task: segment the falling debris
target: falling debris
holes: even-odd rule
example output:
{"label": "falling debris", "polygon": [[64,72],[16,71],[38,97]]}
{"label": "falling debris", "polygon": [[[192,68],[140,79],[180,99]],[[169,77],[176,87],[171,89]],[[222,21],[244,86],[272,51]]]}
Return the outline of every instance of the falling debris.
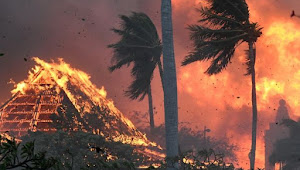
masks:
{"label": "falling debris", "polygon": [[104,124],[107,124],[100,133],[102,135],[109,138],[114,141],[119,141],[126,144],[148,146],[156,146],[156,144],[148,140],[143,133],[137,130],[130,120],[123,116],[123,114],[116,108],[111,100],[106,98],[106,92],[103,87],[99,90],[90,80],[90,76],[82,71],[72,68],[60,58],[59,63],[48,63],[38,58],[34,58],[34,61],[38,64],[29,74],[28,78],[16,85],[16,89],[12,90],[13,97],[0,107],[0,132],[9,131],[18,135],[26,134],[28,130],[50,131],[54,130],[51,126],[52,120],[50,119],[50,115],[57,112],[57,108],[60,106],[63,99],[68,100],[72,103],[77,110],[83,113],[90,113],[94,106],[98,106],[108,110],[110,118],[103,118]]}
{"label": "falling debris", "polygon": [[300,18],[300,16],[296,14],[294,10],[293,10],[290,16],[292,19],[292,17],[296,17]]}
{"label": "falling debris", "polygon": [[295,11],[293,10],[290,16],[290,17],[294,17],[295,15]]}

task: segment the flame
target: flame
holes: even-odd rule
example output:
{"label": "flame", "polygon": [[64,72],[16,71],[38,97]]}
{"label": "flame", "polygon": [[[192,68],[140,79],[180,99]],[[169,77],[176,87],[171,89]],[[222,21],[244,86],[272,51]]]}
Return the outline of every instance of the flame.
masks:
{"label": "flame", "polygon": [[22,92],[20,93],[24,94],[26,89],[27,89],[27,83],[23,82],[21,82],[17,84],[15,89],[13,90],[12,91],[13,95],[14,94],[18,92]]}
{"label": "flame", "polygon": [[274,80],[269,80],[269,79],[265,77],[266,78],[262,78],[260,83],[257,84],[257,91],[262,93],[262,98],[263,100],[267,100],[269,96],[273,96],[277,94],[284,94],[284,84],[280,83],[281,82],[277,82]]}
{"label": "flame", "polygon": [[[113,136],[112,140],[121,142],[127,144],[143,146],[153,146],[157,147],[161,149],[156,143],[149,141],[145,135],[138,131],[131,121],[125,117],[123,115],[115,106],[112,100],[106,98],[107,94],[104,87],[98,88],[90,81],[90,76],[86,73],[80,70],[73,68],[68,64],[61,59],[58,60],[58,64],[52,61],[52,63],[48,63],[36,57],[32,58],[37,64],[29,73],[29,75],[27,79],[17,84],[15,89],[12,90],[12,94],[20,93],[24,94],[27,90],[31,90],[32,86],[37,83],[42,84],[46,84],[53,87],[55,86],[58,93],[63,89],[64,92],[76,108],[76,109],[81,110],[83,109],[83,113],[90,112],[92,107],[95,105],[101,106],[104,105],[108,107],[110,111],[109,114],[113,115],[118,119],[126,124],[131,131],[132,135],[125,134],[121,134],[117,131],[115,132],[116,136]],[[110,128],[110,124],[107,123],[105,127]],[[79,89],[75,91],[74,89]]]}
{"label": "flame", "polygon": [[[276,73],[278,81],[281,86],[282,90],[280,90],[279,94],[283,94],[288,101],[292,108],[299,109],[299,99],[295,92],[300,91],[300,76],[299,78],[300,72],[300,61],[299,59],[300,53],[298,49],[300,48],[299,42],[300,38],[300,32],[296,25],[292,23],[288,22],[274,22],[265,33],[267,41],[266,44],[270,45],[276,48],[276,50],[280,67],[280,69],[277,69],[274,74]],[[300,116],[300,113],[294,113],[298,116]]]}
{"label": "flame", "polygon": [[[289,1],[282,2],[262,0],[263,1],[247,1],[250,11],[250,17],[251,21],[258,22],[263,28],[263,35],[258,41],[256,45],[257,52],[256,73],[257,97],[258,110],[259,114],[256,162],[257,167],[263,168],[265,159],[264,152],[264,131],[268,129],[269,123],[275,121],[275,117],[280,99],[285,99],[290,107],[289,113],[292,118],[297,118],[300,114],[300,100],[299,96],[300,86],[300,29],[299,20],[289,17],[291,10],[291,5],[296,3]],[[178,72],[179,103],[181,108],[179,111],[181,121],[190,122],[193,129],[198,125],[208,125],[215,137],[222,138],[224,134],[229,137],[231,142],[237,144],[240,150],[236,151],[239,165],[244,168],[249,168],[249,160],[248,155],[251,145],[251,78],[243,75],[246,71],[244,50],[247,46],[240,46],[228,68],[218,75],[209,77],[204,73],[210,62],[196,63],[183,67],[179,67]],[[191,42],[188,38],[188,31],[181,25],[196,24],[200,16],[195,10],[191,10],[206,4],[195,0],[190,1],[176,0],[172,1],[174,9],[174,27],[179,34],[174,34],[175,38],[175,47],[177,56],[186,56],[191,49],[190,47],[184,48],[187,45],[180,42],[184,41],[186,43]],[[183,60],[179,57],[178,62]],[[186,110],[189,111],[187,116]]]}
{"label": "flame", "polygon": [[[257,43],[257,62],[256,66],[257,74],[257,98],[259,114],[259,120],[257,148],[257,159],[256,164],[259,168],[264,166],[264,149],[263,134],[264,130],[268,128],[268,123],[273,121],[278,106],[278,102],[281,98],[285,99],[291,108],[290,114],[296,116],[300,116],[300,112],[294,112],[300,109],[299,93],[300,85],[300,66],[299,62],[300,56],[300,30],[299,20],[289,17],[292,8],[297,8],[299,2],[283,1],[269,1],[265,0],[257,1],[247,1],[250,10],[251,20],[257,22],[263,27],[263,35]],[[200,63],[178,68],[179,107],[180,106],[179,114],[180,121],[196,122],[199,125],[209,125],[212,130],[210,134],[222,138],[224,134],[234,143],[238,144],[240,149],[237,153],[239,165],[248,168],[249,159],[248,154],[250,150],[251,140],[251,124],[251,78],[243,76],[246,67],[241,65],[245,61],[244,50],[238,50],[232,64],[222,73],[218,75],[210,77],[203,74],[208,65],[205,63]],[[192,24],[196,23],[200,16],[194,10],[201,0],[173,0],[175,50],[176,54],[177,66],[179,66],[182,59],[191,49],[185,45],[190,42],[186,28],[187,24]],[[23,92],[27,87],[20,86],[13,93],[18,91]],[[195,112],[187,115],[186,110]],[[64,85],[64,79],[62,79],[60,84]],[[79,102],[74,96],[74,102]],[[110,105],[114,106],[112,100]],[[129,138],[127,142],[132,142]]]}

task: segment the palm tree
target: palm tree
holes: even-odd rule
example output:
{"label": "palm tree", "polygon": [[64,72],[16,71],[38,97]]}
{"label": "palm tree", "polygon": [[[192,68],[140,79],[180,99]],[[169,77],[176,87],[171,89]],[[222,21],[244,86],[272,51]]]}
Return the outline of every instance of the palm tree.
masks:
{"label": "palm tree", "polygon": [[231,60],[237,47],[244,42],[248,43],[246,63],[248,67],[246,75],[251,75],[252,85],[252,108],[253,112],[252,127],[252,142],[250,154],[250,170],[254,169],[255,163],[256,140],[257,120],[256,84],[255,83],[255,62],[256,56],[255,43],[262,33],[257,23],[253,23],[249,21],[249,11],[248,6],[245,0],[208,0],[208,7],[204,7],[198,10],[203,18],[198,22],[205,26],[197,25],[191,25],[187,28],[191,31],[190,37],[194,44],[194,49],[185,59],[182,63],[182,65],[187,65],[196,61],[202,61],[211,60],[211,64],[206,71],[207,74],[211,75],[219,73],[228,66]]}
{"label": "palm tree", "polygon": [[145,95],[148,95],[149,106],[150,126],[151,131],[153,131],[154,125],[154,120],[152,99],[151,86],[151,81],[153,77],[153,72],[158,64],[160,72],[162,79],[162,67],[160,59],[162,51],[162,46],[155,26],[151,20],[146,14],[133,12],[130,16],[121,15],[120,18],[122,20],[121,25],[121,29],[116,29],[114,28],[111,30],[121,36],[121,39],[117,43],[109,45],[108,48],[113,48],[114,52],[113,60],[114,64],[109,68],[111,72],[122,67],[122,66],[127,65],[134,64],[130,74],[134,77],[134,80],[129,87],[129,89],[124,93],[133,100],[140,98],[139,99],[140,101],[144,99]]}
{"label": "palm tree", "polygon": [[[178,156],[178,115],[177,92],[177,83],[175,62],[174,53],[173,35],[172,18],[172,11],[171,0],[162,0],[161,9],[162,36],[163,48],[163,75],[164,97],[165,119],[166,136],[167,162],[167,169],[178,169],[177,161],[173,162]],[[175,166],[172,164],[175,163]]]}

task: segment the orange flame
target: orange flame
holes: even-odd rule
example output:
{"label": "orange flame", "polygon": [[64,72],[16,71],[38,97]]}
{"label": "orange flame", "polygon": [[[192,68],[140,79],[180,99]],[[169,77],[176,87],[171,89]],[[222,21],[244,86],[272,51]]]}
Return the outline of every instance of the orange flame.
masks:
{"label": "orange flame", "polygon": [[[119,135],[113,136],[113,141],[120,141],[123,143],[134,145],[150,146],[154,146],[159,147],[156,143],[149,141],[145,135],[138,131],[131,121],[125,117],[123,115],[114,105],[112,100],[106,98],[107,93],[103,87],[99,89],[90,81],[90,76],[86,73],[77,69],[73,68],[68,64],[63,61],[63,59],[59,59],[59,63],[51,62],[53,63],[48,63],[36,57],[32,58],[38,65],[33,69],[29,73],[27,80],[20,82],[12,92],[14,94],[19,92],[21,93],[25,93],[25,91],[30,90],[30,87],[36,83],[42,84],[44,83],[52,86],[56,85],[56,89],[59,94],[62,89],[75,107],[79,110],[83,109],[83,113],[90,112],[92,107],[95,105],[103,106],[102,105],[108,106],[111,112],[108,114],[111,114],[125,123],[134,134],[130,136],[126,134],[121,134],[118,132],[115,133]],[[77,94],[68,86],[73,85],[79,88],[80,94]],[[105,124],[109,128],[110,124]]]}
{"label": "orange flame", "polygon": [[[300,99],[298,94],[300,89],[300,26],[298,20],[289,16],[291,9],[287,6],[297,2],[286,1],[284,2],[263,0],[261,1],[246,1],[249,5],[251,21],[258,22],[263,28],[263,35],[258,41],[256,46],[257,50],[256,76],[257,92],[257,101],[259,114],[256,162],[257,167],[263,168],[265,159],[264,146],[264,132],[268,127],[269,122],[275,121],[275,117],[278,106],[279,99],[285,99],[290,107],[290,116],[295,119],[300,113],[294,111],[300,109]],[[209,77],[203,73],[208,66],[209,62],[192,64],[184,67],[180,67],[178,73],[178,81],[179,99],[181,103],[181,110],[185,109],[191,112],[193,108],[196,113],[187,116],[185,111],[179,112],[181,121],[194,122],[194,120],[199,120],[198,124],[209,125],[212,131],[211,135],[222,138],[225,132],[230,141],[237,144],[240,150],[236,151],[239,165],[245,168],[249,168],[249,161],[248,154],[250,150],[251,142],[251,128],[247,128],[251,126],[251,79],[242,75],[246,72],[244,63],[245,59],[244,48],[240,48],[236,53],[232,62],[227,69],[218,75]],[[190,42],[186,29],[183,30],[182,24],[196,24],[200,16],[194,9],[199,7],[205,3],[195,0],[189,1],[177,0],[173,1],[174,13],[174,27],[177,31],[182,28],[180,33],[185,34],[185,37],[175,33],[176,56],[185,56],[192,48],[182,49],[186,44],[180,43],[184,37],[185,42]],[[246,130],[240,128],[245,121],[247,123]],[[198,106],[191,106],[191,102],[195,102]],[[179,57],[178,62],[183,60]]]}

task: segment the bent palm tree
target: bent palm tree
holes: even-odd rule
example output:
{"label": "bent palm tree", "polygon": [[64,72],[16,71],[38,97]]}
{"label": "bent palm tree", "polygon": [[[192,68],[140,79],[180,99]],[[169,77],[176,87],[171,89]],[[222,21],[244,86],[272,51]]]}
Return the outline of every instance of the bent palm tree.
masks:
{"label": "bent palm tree", "polygon": [[247,51],[247,61],[246,63],[248,67],[247,71],[247,75],[251,75],[252,81],[252,107],[253,111],[252,128],[252,142],[250,154],[250,170],[254,169],[255,161],[256,142],[257,116],[256,88],[255,79],[255,60],[256,56],[255,43],[262,33],[257,23],[251,23],[249,20],[249,12],[247,3],[243,0],[208,0],[210,6],[199,9],[202,19],[198,21],[206,26],[194,25],[188,26],[191,33],[190,37],[194,44],[194,49],[185,59],[182,63],[183,66],[197,61],[202,61],[211,60],[211,64],[207,70],[206,73],[210,75],[217,74],[227,67],[231,60],[237,47],[244,42],[248,43],[249,48]]}
{"label": "bent palm tree", "polygon": [[167,160],[167,169],[178,169],[177,163],[175,161],[175,166],[172,165],[172,159],[175,160],[178,155],[178,114],[177,91],[177,83],[175,62],[174,51],[173,37],[172,16],[172,11],[171,0],[162,0],[161,7],[161,17],[162,29],[163,51],[163,61],[164,67],[163,65],[164,72],[163,76],[164,96],[165,120],[166,136],[166,140],[167,158],[171,158]]}
{"label": "bent palm tree", "polygon": [[134,65],[131,71],[131,75],[135,78],[134,79],[129,88],[125,93],[128,96],[133,100],[136,99],[143,100],[146,94],[148,96],[149,106],[150,124],[151,132],[154,127],[154,120],[152,99],[151,88],[150,84],[153,77],[153,72],[158,64],[160,72],[162,78],[162,68],[160,59],[162,51],[162,46],[155,26],[147,15],[143,13],[137,13],[133,12],[130,16],[121,15],[120,18],[122,21],[121,25],[121,29],[113,29],[111,30],[121,36],[121,40],[114,44],[107,46],[114,49],[114,63],[110,68],[109,66],[110,72],[120,68],[125,65],[129,66],[130,64]]}

